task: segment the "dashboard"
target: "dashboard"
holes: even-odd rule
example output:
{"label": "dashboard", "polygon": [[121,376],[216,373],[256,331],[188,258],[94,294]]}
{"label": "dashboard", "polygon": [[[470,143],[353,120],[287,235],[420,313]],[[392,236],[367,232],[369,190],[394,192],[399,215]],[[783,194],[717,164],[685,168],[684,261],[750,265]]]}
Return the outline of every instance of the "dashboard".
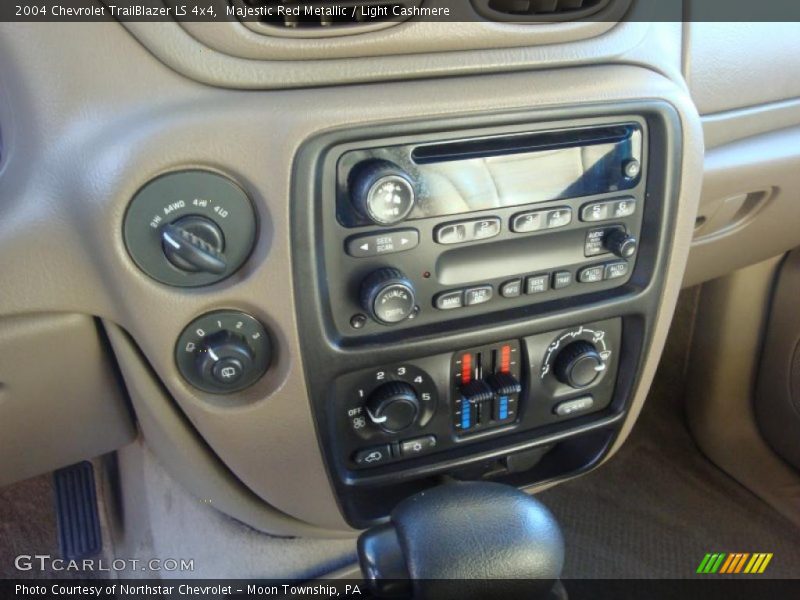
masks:
{"label": "dashboard", "polygon": [[[533,492],[580,475],[607,461],[626,440],[649,389],[680,289],[780,254],[798,244],[795,190],[800,104],[791,80],[762,87],[762,68],[737,73],[729,42],[733,31],[751,46],[767,24],[645,22],[646,2],[613,3],[617,20],[517,25],[481,21],[462,24],[471,35],[460,35],[453,25],[409,21],[355,35],[288,37],[261,23],[74,23],[77,34],[68,43],[51,23],[0,24],[0,296],[0,349],[15,359],[0,368],[0,448],[4,455],[37,450],[0,468],[0,481],[9,482],[125,446],[140,434],[176,479],[219,509],[260,530],[279,535],[341,536],[382,521],[400,500],[449,479],[502,481]],[[797,28],[786,23],[760,49],[778,59],[796,60]],[[79,441],[62,433],[71,428],[84,432]],[[58,375],[44,382],[32,370]]]}

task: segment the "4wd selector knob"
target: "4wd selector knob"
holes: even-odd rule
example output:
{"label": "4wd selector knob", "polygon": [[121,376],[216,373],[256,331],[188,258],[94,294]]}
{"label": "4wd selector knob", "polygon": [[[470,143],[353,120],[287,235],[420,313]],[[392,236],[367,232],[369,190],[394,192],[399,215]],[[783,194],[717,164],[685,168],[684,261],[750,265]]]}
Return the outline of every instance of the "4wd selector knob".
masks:
{"label": "4wd selector knob", "polygon": [[554,367],[555,376],[563,383],[577,389],[588,387],[598,379],[605,370],[606,366],[594,345],[586,341],[575,341],[562,350],[556,359]]}
{"label": "4wd selector knob", "polygon": [[406,218],[415,205],[416,194],[413,182],[407,173],[394,163],[382,160],[373,160],[358,165],[352,172],[349,178],[350,197],[356,211],[364,218],[375,224],[385,226],[396,224]]}
{"label": "4wd selector knob", "polygon": [[419,399],[414,388],[407,383],[394,381],[385,384],[376,389],[369,397],[366,404],[366,410],[371,421],[389,433],[397,433],[408,428],[416,421],[420,408]]}
{"label": "4wd selector knob", "polygon": [[396,324],[406,319],[414,312],[416,299],[413,285],[399,270],[391,268],[381,268],[368,275],[362,283],[360,293],[361,305],[374,320],[386,325]]}
{"label": "4wd selector knob", "polygon": [[224,238],[221,230],[215,222],[208,218],[196,215],[189,215],[181,218],[172,223],[168,223],[161,227],[160,233],[164,252],[167,258],[174,266],[185,271],[194,272],[200,271],[216,274],[221,274],[225,272],[228,266],[223,252],[224,246]]}

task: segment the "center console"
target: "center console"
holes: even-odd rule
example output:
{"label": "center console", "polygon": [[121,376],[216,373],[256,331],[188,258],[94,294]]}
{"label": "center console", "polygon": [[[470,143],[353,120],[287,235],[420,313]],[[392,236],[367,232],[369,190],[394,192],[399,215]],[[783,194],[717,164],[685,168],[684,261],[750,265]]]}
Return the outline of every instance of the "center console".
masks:
{"label": "center console", "polygon": [[383,519],[397,502],[446,478],[495,480],[523,487],[574,475],[598,464],[616,437],[647,347],[662,282],[659,267],[672,242],[668,232],[675,214],[675,165],[679,147],[675,114],[668,105],[654,102],[549,113],[480,116],[457,121],[413,123],[327,133],[304,145],[295,169],[312,176],[298,181],[293,202],[293,242],[303,349],[319,439],[343,513],[354,527],[363,527]]}

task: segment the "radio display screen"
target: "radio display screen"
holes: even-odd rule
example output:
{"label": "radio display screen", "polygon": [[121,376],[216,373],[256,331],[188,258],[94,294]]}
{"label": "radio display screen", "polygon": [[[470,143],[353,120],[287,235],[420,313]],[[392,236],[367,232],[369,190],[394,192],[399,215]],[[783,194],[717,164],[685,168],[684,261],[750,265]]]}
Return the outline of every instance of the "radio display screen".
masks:
{"label": "radio display screen", "polygon": [[[422,145],[385,147],[368,152],[372,157],[389,159],[405,169],[415,184],[417,200],[408,220],[460,214],[627,190],[637,186],[640,175],[638,169],[633,177],[626,173],[626,166],[635,161],[642,164],[642,129],[637,123],[495,136]],[[346,154],[364,156],[365,151],[352,151]]]}

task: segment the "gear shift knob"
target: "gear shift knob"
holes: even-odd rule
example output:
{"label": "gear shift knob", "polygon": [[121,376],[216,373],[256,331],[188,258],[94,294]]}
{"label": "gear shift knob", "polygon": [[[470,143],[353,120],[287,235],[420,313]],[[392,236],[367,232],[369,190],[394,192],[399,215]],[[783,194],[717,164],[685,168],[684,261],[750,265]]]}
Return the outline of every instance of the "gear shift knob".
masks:
{"label": "gear shift knob", "polygon": [[460,599],[498,597],[498,579],[513,587],[514,597],[521,593],[531,599],[546,598],[560,575],[564,558],[564,543],[559,526],[545,506],[534,498],[510,486],[485,482],[456,482],[422,492],[401,502],[392,513],[390,522],[365,531],[359,538],[358,551],[362,570],[372,592],[379,597],[395,597],[410,596],[416,600],[451,597]]}

